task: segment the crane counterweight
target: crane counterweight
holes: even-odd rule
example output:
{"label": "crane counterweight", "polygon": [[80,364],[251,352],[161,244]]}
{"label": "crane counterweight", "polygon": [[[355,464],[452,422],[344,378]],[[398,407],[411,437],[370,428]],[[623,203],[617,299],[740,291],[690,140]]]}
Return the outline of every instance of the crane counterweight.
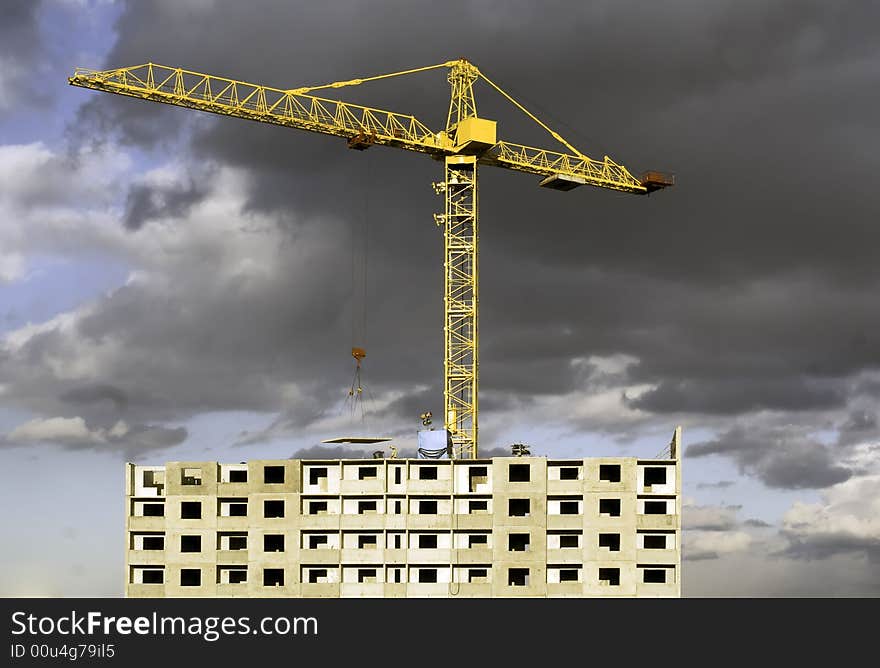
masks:
{"label": "crane counterweight", "polygon": [[672,175],[656,171],[649,171],[643,173],[640,178],[640,182],[646,189],[648,193],[669,187],[674,186],[674,176]]}

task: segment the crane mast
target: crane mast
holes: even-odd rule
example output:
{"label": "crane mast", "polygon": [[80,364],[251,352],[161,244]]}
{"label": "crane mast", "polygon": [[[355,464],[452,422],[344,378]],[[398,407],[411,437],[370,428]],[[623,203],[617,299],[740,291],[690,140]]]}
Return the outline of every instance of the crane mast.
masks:
{"label": "crane mast", "polygon": [[[431,155],[445,161],[443,181],[432,184],[436,192],[444,197],[443,212],[434,216],[436,224],[444,229],[444,424],[449,434],[454,458],[478,458],[478,380],[479,376],[478,335],[478,165],[493,166],[542,176],[541,186],[565,191],[585,184],[634,194],[646,194],[675,184],[672,177],[659,172],[647,172],[638,178],[606,156],[601,162],[587,157],[529,112],[467,60],[458,60],[394,73],[295,89],[280,89],[154,64],[99,71],[78,68],[68,80],[70,85],[345,138],[351,149],[364,150],[373,145],[383,145]],[[370,81],[431,70],[447,67],[451,95],[445,130],[435,132],[413,116],[352,104],[311,94],[316,90],[359,85]],[[497,140],[495,121],[478,117],[473,88],[479,78],[486,82],[570,151],[564,153]]]}
{"label": "crane mast", "polygon": [[[476,156],[454,155],[445,157],[445,178],[441,187],[445,202],[442,224],[444,231],[444,422],[450,436],[454,456],[476,458],[478,453],[478,196]],[[478,75],[476,68],[466,61],[459,61],[450,70],[448,78],[451,88],[451,98],[446,131],[448,136],[457,138],[459,124],[469,118],[477,118],[473,87]]]}

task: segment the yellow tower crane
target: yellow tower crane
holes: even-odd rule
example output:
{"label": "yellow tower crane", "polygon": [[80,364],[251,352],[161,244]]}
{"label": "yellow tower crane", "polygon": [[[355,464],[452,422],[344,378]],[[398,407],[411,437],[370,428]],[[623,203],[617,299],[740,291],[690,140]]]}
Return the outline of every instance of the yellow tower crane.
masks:
{"label": "yellow tower crane", "polygon": [[[444,212],[433,217],[444,230],[445,253],[444,332],[445,345],[444,370],[445,426],[450,436],[455,457],[478,457],[478,166],[494,166],[541,176],[540,186],[567,191],[583,184],[635,194],[645,194],[673,185],[673,177],[657,172],[645,172],[639,179],[607,156],[601,161],[589,158],[547,126],[467,60],[461,59],[421,68],[315,86],[284,90],[151,63],[103,71],[77,69],[69,81],[71,85],[229,116],[290,127],[345,138],[352,149],[363,150],[373,145],[389,146],[426,154],[445,161],[444,181],[433,184],[436,192],[445,196]],[[434,131],[413,116],[315,96],[314,92],[442,68],[448,69],[451,97],[445,130]],[[473,88],[480,78],[556,139],[569,152],[559,152],[500,141],[496,135],[496,122],[478,117]]]}

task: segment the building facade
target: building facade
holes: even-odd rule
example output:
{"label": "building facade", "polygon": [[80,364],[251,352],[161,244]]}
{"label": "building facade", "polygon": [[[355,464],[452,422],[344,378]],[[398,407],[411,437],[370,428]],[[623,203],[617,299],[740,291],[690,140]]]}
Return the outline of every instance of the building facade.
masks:
{"label": "building facade", "polygon": [[680,429],[676,433],[666,459],[613,458],[549,459],[542,457],[499,457],[483,460],[366,459],[348,460],[264,460],[238,464],[210,462],[171,462],[163,466],[126,465],[126,595],[132,597],[617,597],[680,595],[681,513]]}

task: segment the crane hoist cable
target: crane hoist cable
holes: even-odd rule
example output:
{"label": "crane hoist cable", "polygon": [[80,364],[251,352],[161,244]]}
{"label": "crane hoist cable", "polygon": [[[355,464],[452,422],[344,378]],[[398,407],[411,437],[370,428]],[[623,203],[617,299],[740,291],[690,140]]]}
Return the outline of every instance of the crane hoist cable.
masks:
{"label": "crane hoist cable", "polygon": [[[358,413],[356,408],[360,407],[361,419],[365,418],[366,410],[364,389],[362,379],[362,361],[366,356],[367,333],[369,245],[370,221],[370,192],[372,185],[372,156],[367,155],[367,176],[362,183],[360,215],[352,218],[350,240],[351,256],[351,354],[356,363],[354,375],[348,394],[352,402],[352,414]],[[372,398],[368,390],[367,395]]]}
{"label": "crane hoist cable", "polygon": [[367,292],[369,259],[370,207],[370,191],[372,187],[372,155],[367,155],[366,178],[361,181],[359,215],[352,216],[349,235],[351,276],[351,347],[367,347]]}

